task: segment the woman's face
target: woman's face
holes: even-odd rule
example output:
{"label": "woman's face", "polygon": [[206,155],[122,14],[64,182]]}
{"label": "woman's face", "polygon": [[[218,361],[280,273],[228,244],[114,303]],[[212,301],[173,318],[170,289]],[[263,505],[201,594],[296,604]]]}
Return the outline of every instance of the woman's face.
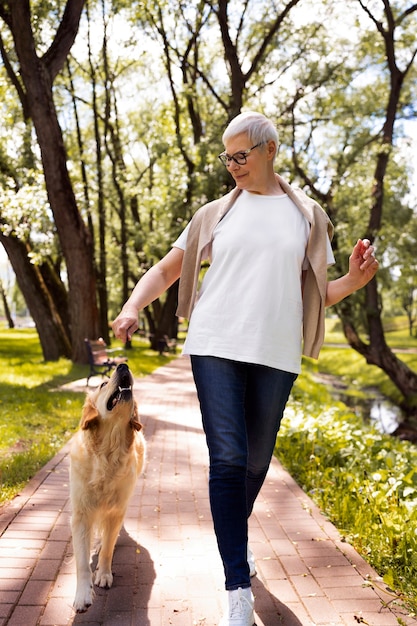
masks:
{"label": "woman's face", "polygon": [[[237,163],[233,160],[229,160],[227,167],[229,172],[235,181],[238,188],[249,191],[253,193],[264,193],[265,186],[273,173],[273,155],[275,147],[274,142],[270,142],[254,147],[251,143],[246,133],[242,133],[228,139],[225,143],[225,151],[228,156],[233,156],[252,148],[252,149],[246,156],[246,163],[242,165]],[[272,143],[272,152],[270,145]]]}

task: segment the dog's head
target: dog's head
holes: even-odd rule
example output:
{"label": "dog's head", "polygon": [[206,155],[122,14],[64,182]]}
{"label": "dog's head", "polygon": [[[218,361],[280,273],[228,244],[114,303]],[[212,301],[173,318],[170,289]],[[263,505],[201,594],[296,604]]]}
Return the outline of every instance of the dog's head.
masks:
{"label": "dog's head", "polygon": [[97,390],[88,396],[84,405],[80,424],[80,428],[84,430],[98,427],[100,423],[111,420],[125,423],[130,425],[132,429],[139,431],[142,427],[139,421],[137,406],[132,393],[133,379],[131,372],[126,364],[119,364],[114,372],[108,382],[103,382]]}

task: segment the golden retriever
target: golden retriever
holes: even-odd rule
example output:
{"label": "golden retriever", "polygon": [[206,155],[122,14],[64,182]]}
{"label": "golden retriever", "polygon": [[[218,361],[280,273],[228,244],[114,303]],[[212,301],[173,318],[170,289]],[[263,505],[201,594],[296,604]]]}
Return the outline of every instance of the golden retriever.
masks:
{"label": "golden retriever", "polygon": [[[108,382],[104,382],[98,389],[86,398],[78,431],[73,438],[70,456],[70,490],[72,514],[71,524],[77,580],[74,608],[77,612],[85,612],[93,601],[93,582],[100,587],[111,587],[113,580],[111,567],[115,544],[137,479],[143,468],[145,459],[145,442],[141,429],[137,406],[132,393],[133,378],[127,364],[119,364]],[[98,532],[100,541],[97,568],[93,577],[90,564],[90,553],[94,530]]]}

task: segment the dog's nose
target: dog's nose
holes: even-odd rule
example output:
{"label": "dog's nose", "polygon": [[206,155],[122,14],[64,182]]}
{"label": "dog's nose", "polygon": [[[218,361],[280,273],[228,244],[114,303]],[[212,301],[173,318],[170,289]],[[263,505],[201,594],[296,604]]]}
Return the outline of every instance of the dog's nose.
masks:
{"label": "dog's nose", "polygon": [[128,370],[128,366],[124,363],[122,363],[117,366],[117,371],[119,371],[121,373]]}

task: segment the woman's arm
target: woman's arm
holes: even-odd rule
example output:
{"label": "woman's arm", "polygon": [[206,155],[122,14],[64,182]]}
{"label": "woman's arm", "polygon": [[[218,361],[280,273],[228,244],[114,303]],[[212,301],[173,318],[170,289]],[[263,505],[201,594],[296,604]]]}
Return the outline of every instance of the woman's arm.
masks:
{"label": "woman's arm", "polygon": [[359,239],[353,250],[349,260],[349,270],[347,274],[335,280],[328,282],[327,286],[326,301],[326,306],[334,305],[349,295],[366,285],[373,277],[378,270],[379,264],[374,255],[375,249],[366,238],[363,240]]}
{"label": "woman's arm", "polygon": [[145,273],[135,286],[130,297],[124,305],[120,313],[111,325],[115,336],[125,342],[131,339],[138,326],[138,313],[157,298],[173,284],[180,276],[184,252],[183,250],[175,247],[169,251],[167,255]]}

